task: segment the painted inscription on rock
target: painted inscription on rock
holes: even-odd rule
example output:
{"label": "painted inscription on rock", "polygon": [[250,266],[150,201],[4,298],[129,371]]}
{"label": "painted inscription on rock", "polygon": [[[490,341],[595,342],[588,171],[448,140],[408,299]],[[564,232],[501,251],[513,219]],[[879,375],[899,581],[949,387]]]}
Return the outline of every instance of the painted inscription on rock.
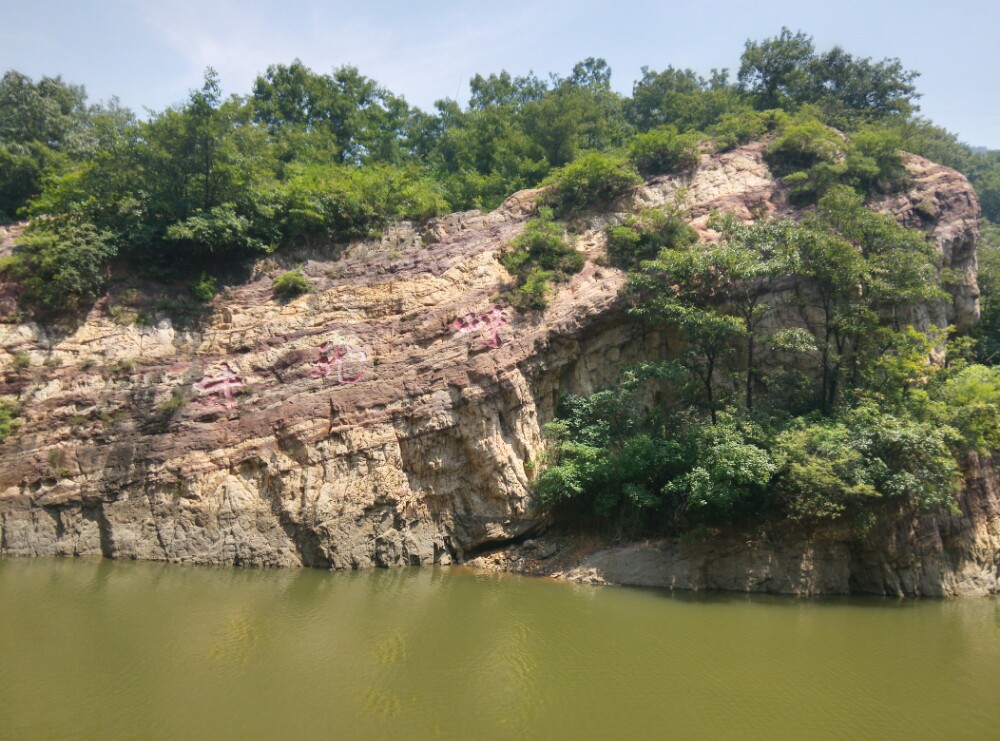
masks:
{"label": "painted inscription on rock", "polygon": [[236,405],[236,393],[245,387],[244,380],[226,363],[222,363],[214,373],[209,373],[192,386],[201,399],[201,405],[207,410],[233,410]]}
{"label": "painted inscription on rock", "polygon": [[320,348],[320,356],[314,366],[311,375],[316,378],[335,377],[340,384],[351,384],[356,383],[364,377],[367,367],[368,358],[364,351],[344,342],[334,341],[325,343]]}
{"label": "painted inscription on rock", "polygon": [[468,314],[455,320],[452,325],[454,330],[460,334],[480,334],[485,347],[498,348],[502,343],[499,332],[502,328],[506,327],[509,321],[509,316],[506,309],[498,305],[491,310],[481,314]]}

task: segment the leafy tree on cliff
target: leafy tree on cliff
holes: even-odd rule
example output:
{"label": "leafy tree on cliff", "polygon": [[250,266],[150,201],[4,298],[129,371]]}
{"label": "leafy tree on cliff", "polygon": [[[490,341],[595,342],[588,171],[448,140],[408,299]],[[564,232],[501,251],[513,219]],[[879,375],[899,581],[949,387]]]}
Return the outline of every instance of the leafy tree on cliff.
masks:
{"label": "leafy tree on cliff", "polygon": [[675,364],[693,383],[680,379],[681,388],[690,387],[691,396],[709,412],[713,423],[718,422],[718,412],[721,407],[719,376],[735,353],[736,348],[745,336],[744,327],[738,319],[720,310],[726,297],[719,292],[711,254],[695,244],[678,249],[664,249],[656,259],[643,264],[640,272],[633,274],[630,285],[636,299],[631,314],[654,326],[675,326],[680,330],[686,345]]}
{"label": "leafy tree on cliff", "polygon": [[331,157],[341,164],[357,164],[367,162],[382,162],[398,164],[408,158],[406,138],[412,122],[410,109],[403,99],[393,94],[351,66],[339,67],[332,75],[315,73],[296,59],[291,65],[271,65],[265,74],[257,77],[249,102],[255,122],[264,124],[283,144],[285,157]]}
{"label": "leafy tree on cliff", "polygon": [[804,104],[813,104],[822,109],[826,122],[841,128],[851,128],[861,122],[885,119],[905,119],[918,109],[914,102],[919,96],[913,83],[919,73],[904,69],[899,59],[885,59],[876,62],[869,58],[856,58],[838,47],[817,56],[812,38],[801,31],[794,32],[784,27],[778,36],[759,42],[747,40],[742,56],[738,76],[739,85],[749,92],[759,109],[782,108],[794,109]]}
{"label": "leafy tree on cliff", "polygon": [[976,355],[980,362],[991,364],[1000,364],[1000,227],[987,223],[982,226],[982,236],[978,246],[978,260],[979,270],[977,278],[981,293],[980,299],[981,317],[972,332],[977,341]]}
{"label": "leafy tree on cliff", "polygon": [[759,42],[748,40],[745,45],[737,78],[741,87],[749,91],[756,101],[759,109],[782,108],[790,102],[799,102],[806,98],[810,83],[807,68],[815,57],[815,48],[811,37],[800,31],[794,33],[784,26],[778,36]]}
{"label": "leafy tree on cliff", "polygon": [[725,310],[732,313],[741,323],[745,349],[745,404],[747,411],[754,408],[754,391],[757,379],[757,349],[761,340],[762,326],[772,307],[765,299],[775,294],[782,280],[786,281],[798,271],[799,256],[793,246],[794,241],[791,235],[795,228],[790,222],[766,222],[750,226],[742,225],[730,217],[714,224],[722,232],[722,239],[717,246],[706,251],[704,256],[706,271],[702,284],[713,284],[713,289],[725,297]]}
{"label": "leafy tree on cliff", "polygon": [[647,131],[662,126],[673,126],[682,131],[704,130],[719,120],[723,115],[743,110],[746,106],[739,91],[730,83],[727,70],[713,70],[710,79],[703,78],[691,70],[668,67],[660,73],[643,66],[642,78],[634,84],[632,97],[627,106],[628,118],[639,131]]}
{"label": "leafy tree on cliff", "polygon": [[0,221],[14,218],[29,199],[41,191],[44,171],[73,151],[79,141],[87,111],[85,104],[86,94],[83,87],[67,84],[59,77],[43,77],[37,83],[15,70],[9,70],[0,79]]}
{"label": "leafy tree on cliff", "polygon": [[942,299],[944,294],[938,283],[935,249],[922,233],[902,227],[888,215],[876,213],[865,207],[861,197],[846,186],[837,186],[821,199],[816,214],[806,220],[796,236],[800,274],[803,278],[799,299],[807,307],[819,311],[820,320],[810,327],[821,354],[821,408],[828,415],[837,402],[845,382],[854,388],[862,384],[862,366],[896,348],[897,335],[910,323],[908,308],[922,302]]}
{"label": "leafy tree on cliff", "polygon": [[741,225],[729,217],[712,222],[723,235],[718,245],[685,244],[662,250],[656,259],[643,263],[638,274],[633,276],[632,286],[638,293],[639,304],[633,311],[637,315],[656,322],[665,321],[679,328],[689,348],[680,356],[681,366],[700,379],[705,402],[715,422],[717,418],[716,376],[739,346],[743,347],[744,401],[747,410],[753,410],[759,348],[762,338],[762,326],[771,308],[765,299],[776,291],[779,283],[795,273],[798,257],[792,236],[796,228],[788,222],[766,223],[750,226]]}

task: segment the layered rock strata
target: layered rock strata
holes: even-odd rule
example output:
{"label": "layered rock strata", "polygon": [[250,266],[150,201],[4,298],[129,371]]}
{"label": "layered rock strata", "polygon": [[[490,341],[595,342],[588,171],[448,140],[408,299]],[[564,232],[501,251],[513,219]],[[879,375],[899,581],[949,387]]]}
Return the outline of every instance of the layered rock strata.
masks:
{"label": "layered rock strata", "polygon": [[[652,180],[614,206],[617,213],[594,215],[574,225],[573,241],[589,258],[584,271],[556,287],[544,312],[516,313],[500,298],[511,281],[497,257],[533,213],[536,191],[517,193],[493,213],[457,213],[423,225],[394,225],[378,240],[354,244],[333,256],[303,255],[312,293],[281,304],[271,292],[278,265],[261,263],[252,279],[225,289],[195,329],[181,329],[156,305],[124,312],[126,287],[114,289],[75,327],[54,327],[9,320],[0,326],[1,397],[23,409],[22,428],[0,446],[0,553],[11,555],[89,555],[202,563],[348,568],[457,562],[475,551],[525,535],[537,526],[529,486],[542,444],[541,430],[562,392],[587,393],[613,382],[626,364],[671,352],[669,341],[627,320],[619,294],[624,274],[601,264],[606,223],[627,211],[679,202],[705,239],[716,238],[705,223],[711,211],[732,211],[741,219],[794,214],[762,158],[762,145],[705,158],[696,172]],[[958,276],[953,301],[928,309],[928,321],[968,328],[978,313],[975,253],[978,207],[969,184],[955,172],[911,157],[912,189],[879,205],[905,222],[922,225],[940,248],[942,266]]]}

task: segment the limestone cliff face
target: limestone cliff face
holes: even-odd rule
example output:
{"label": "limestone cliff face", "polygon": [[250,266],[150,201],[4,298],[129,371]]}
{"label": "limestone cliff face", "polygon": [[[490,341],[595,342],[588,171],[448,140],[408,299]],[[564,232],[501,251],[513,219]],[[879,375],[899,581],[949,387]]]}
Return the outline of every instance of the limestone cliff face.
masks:
{"label": "limestone cliff face", "polygon": [[[627,321],[618,294],[625,276],[590,259],[582,273],[557,287],[545,312],[516,314],[498,299],[510,279],[496,258],[532,214],[535,192],[516,193],[495,212],[454,214],[423,226],[397,224],[379,240],[353,245],[335,259],[303,255],[312,293],[283,304],[271,297],[277,265],[261,264],[255,278],[224,291],[196,330],[181,330],[150,306],[152,326],[138,327],[112,315],[122,290],[103,298],[80,325],[62,329],[10,322],[0,325],[0,397],[22,405],[23,427],[0,446],[0,553],[14,555],[87,555],[209,563],[345,568],[455,562],[470,552],[524,534],[536,525],[529,485],[542,442],[540,432],[561,392],[586,393],[613,382],[623,365],[667,350],[664,340]],[[942,265],[961,277],[952,303],[927,309],[929,321],[969,327],[978,313],[975,248],[978,206],[968,182],[952,171],[912,157],[913,189],[880,205],[901,219],[927,229],[941,250]],[[680,196],[706,240],[715,236],[704,226],[711,210],[732,211],[744,219],[792,212],[755,145],[707,158],[694,174],[654,179],[614,207],[621,212],[675,201]],[[603,253],[606,213],[576,225],[575,245],[592,259]]]}

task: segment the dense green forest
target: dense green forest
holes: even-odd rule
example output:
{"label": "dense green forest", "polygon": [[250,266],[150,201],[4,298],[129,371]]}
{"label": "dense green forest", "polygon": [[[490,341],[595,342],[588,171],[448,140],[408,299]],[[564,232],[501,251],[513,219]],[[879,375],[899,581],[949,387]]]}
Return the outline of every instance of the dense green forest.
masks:
{"label": "dense green forest", "polygon": [[[538,215],[501,258],[515,280],[507,299],[525,312],[544,307],[552,284],[581,269],[583,257],[566,242],[565,224],[651,176],[693,168],[702,154],[765,138],[767,161],[805,213],[803,220],[742,225],[718,215],[719,245],[698,246],[680,208],[638,213],[608,228],[608,260],[630,272],[629,300],[635,320],[680,333],[683,350],[674,360],[631,368],[616,388],[564,402],[535,478],[539,502],[563,519],[624,532],[675,532],[775,516],[813,521],[846,517],[864,533],[887,511],[947,505],[960,479],[959,462],[969,449],[990,452],[1000,440],[1000,376],[992,364],[1000,352],[1000,228],[1000,152],[977,152],[918,114],[917,74],[893,59],[858,58],[839,48],[819,52],[805,33],[782,30],[777,37],[747,42],[734,78],[724,69],[705,78],[688,69],[643,70],[629,97],[613,91],[607,62],[589,57],[564,76],[475,75],[466,107],[447,99],[423,112],[350,66],[319,74],[297,61],[268,67],[245,96],[224,96],[214,70],[181,103],[142,119],[116,103],[89,105],[83,88],[49,77],[36,82],[13,70],[0,79],[0,220],[32,219],[15,253],[0,263],[5,278],[20,285],[23,311],[46,321],[83,310],[103,291],[113,269],[177,286],[193,301],[211,299],[222,267],[291,247],[337,243],[377,233],[394,219],[421,220],[456,210],[493,208],[517,189],[546,185]],[[983,317],[972,338],[917,330],[905,321],[908,306],[944,298],[933,248],[923,236],[865,208],[866,198],[906,186],[902,151],[920,154],[966,173],[979,195],[985,219],[980,254]],[[815,328],[773,329],[767,299],[778,280],[797,275],[795,300],[808,303],[824,317]],[[301,288],[293,272],[281,284],[290,296]]]}

